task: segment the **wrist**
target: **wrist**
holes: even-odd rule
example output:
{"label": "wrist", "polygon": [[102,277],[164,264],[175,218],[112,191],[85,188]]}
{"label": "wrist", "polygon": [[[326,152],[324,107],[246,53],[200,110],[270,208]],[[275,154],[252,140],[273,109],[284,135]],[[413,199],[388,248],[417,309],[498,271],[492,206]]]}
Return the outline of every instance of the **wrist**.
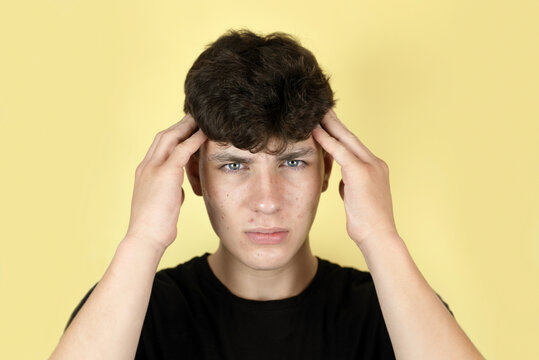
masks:
{"label": "wrist", "polygon": [[398,250],[406,247],[403,240],[395,230],[395,232],[391,231],[392,232],[379,233],[363,240],[360,242],[356,242],[356,244],[359,248],[367,261],[372,257],[380,253],[384,253],[388,251],[398,251]]}
{"label": "wrist", "polygon": [[134,235],[128,234],[124,238],[119,245],[119,249],[140,254],[143,256],[147,257],[157,265],[162,257],[166,249],[166,247],[160,244],[157,244],[147,239],[141,238]]}

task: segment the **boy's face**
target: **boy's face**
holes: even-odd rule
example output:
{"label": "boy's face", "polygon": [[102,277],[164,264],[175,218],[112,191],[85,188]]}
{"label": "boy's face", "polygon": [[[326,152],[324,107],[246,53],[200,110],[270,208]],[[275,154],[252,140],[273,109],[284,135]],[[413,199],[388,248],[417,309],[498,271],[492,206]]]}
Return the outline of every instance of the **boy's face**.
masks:
{"label": "boy's face", "polygon": [[290,144],[284,153],[279,155],[271,155],[264,152],[253,153],[231,146],[221,146],[217,143],[209,140],[204,143],[200,149],[198,163],[195,159],[188,169],[188,176],[195,192],[203,196],[212,226],[220,239],[220,250],[252,269],[263,270],[277,269],[287,264],[301,248],[306,240],[315,216],[321,192],[326,190],[333,158],[323,153],[321,147],[311,137],[307,140]]}

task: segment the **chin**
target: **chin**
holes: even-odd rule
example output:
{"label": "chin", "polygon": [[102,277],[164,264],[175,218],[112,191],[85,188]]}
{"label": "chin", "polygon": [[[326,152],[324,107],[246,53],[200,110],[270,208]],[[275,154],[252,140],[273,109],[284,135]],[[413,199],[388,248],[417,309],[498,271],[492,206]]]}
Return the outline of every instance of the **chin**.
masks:
{"label": "chin", "polygon": [[273,248],[269,247],[261,247],[253,249],[243,255],[241,261],[246,265],[251,268],[255,270],[273,270],[281,268],[286,265],[290,261],[294,254],[291,254],[286,251],[286,249]]}
{"label": "chin", "polygon": [[242,263],[246,266],[254,270],[258,270],[262,271],[267,270],[277,270],[285,267],[292,262],[295,257],[302,251],[305,250],[304,242],[299,243],[290,238],[286,241],[277,245],[261,245],[248,242],[243,244],[243,246],[235,248],[231,254],[237,258]]}
{"label": "chin", "polygon": [[286,267],[299,255],[301,258],[303,252],[310,251],[307,238],[307,235],[299,236],[297,231],[291,231],[285,240],[277,244],[256,244],[243,234],[239,235],[220,238],[220,245],[218,251],[221,255],[220,257],[225,261],[229,261],[236,262],[255,271],[265,271],[278,270]]}

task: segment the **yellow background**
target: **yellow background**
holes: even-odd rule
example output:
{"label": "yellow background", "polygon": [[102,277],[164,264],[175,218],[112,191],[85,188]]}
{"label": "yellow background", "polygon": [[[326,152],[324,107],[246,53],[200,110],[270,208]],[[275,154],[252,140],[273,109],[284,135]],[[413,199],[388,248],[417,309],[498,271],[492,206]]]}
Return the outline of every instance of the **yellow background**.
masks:
{"label": "yellow background", "polygon": [[[0,6],[0,221],[0,359],[43,359],[52,352],[75,305],[102,275],[127,228],[135,169],[157,133],[182,118],[183,82],[188,69],[204,47],[228,29],[245,27],[258,32],[286,31],[294,35],[317,56],[337,95],[337,114],[375,154],[389,163],[397,227],[422,272],[436,291],[448,302],[460,324],[483,354],[490,359],[537,359],[539,326],[539,48],[539,2],[535,1],[302,1],[108,1],[4,1]],[[338,166],[332,175],[331,188],[323,197],[311,236],[315,254],[341,264],[366,269],[360,250],[346,237],[344,211],[336,188],[341,175]],[[216,249],[217,239],[210,228],[202,201],[186,186],[187,199],[179,218],[179,237],[164,255],[160,269]]]}

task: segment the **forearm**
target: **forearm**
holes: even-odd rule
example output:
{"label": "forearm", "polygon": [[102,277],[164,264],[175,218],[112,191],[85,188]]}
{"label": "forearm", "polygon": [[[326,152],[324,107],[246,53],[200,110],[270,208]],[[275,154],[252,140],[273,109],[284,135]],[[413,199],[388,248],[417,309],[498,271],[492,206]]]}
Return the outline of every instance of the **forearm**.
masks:
{"label": "forearm", "polygon": [[396,235],[373,241],[360,247],[372,275],[383,315],[397,360],[418,359],[483,359],[483,358],[421,274],[410,255],[402,239]]}
{"label": "forearm", "polygon": [[119,245],[111,263],[84,305],[77,314],[63,335],[57,347],[51,356],[51,359],[130,359],[134,358],[144,319],[148,305],[156,269],[164,251],[126,237]]}

